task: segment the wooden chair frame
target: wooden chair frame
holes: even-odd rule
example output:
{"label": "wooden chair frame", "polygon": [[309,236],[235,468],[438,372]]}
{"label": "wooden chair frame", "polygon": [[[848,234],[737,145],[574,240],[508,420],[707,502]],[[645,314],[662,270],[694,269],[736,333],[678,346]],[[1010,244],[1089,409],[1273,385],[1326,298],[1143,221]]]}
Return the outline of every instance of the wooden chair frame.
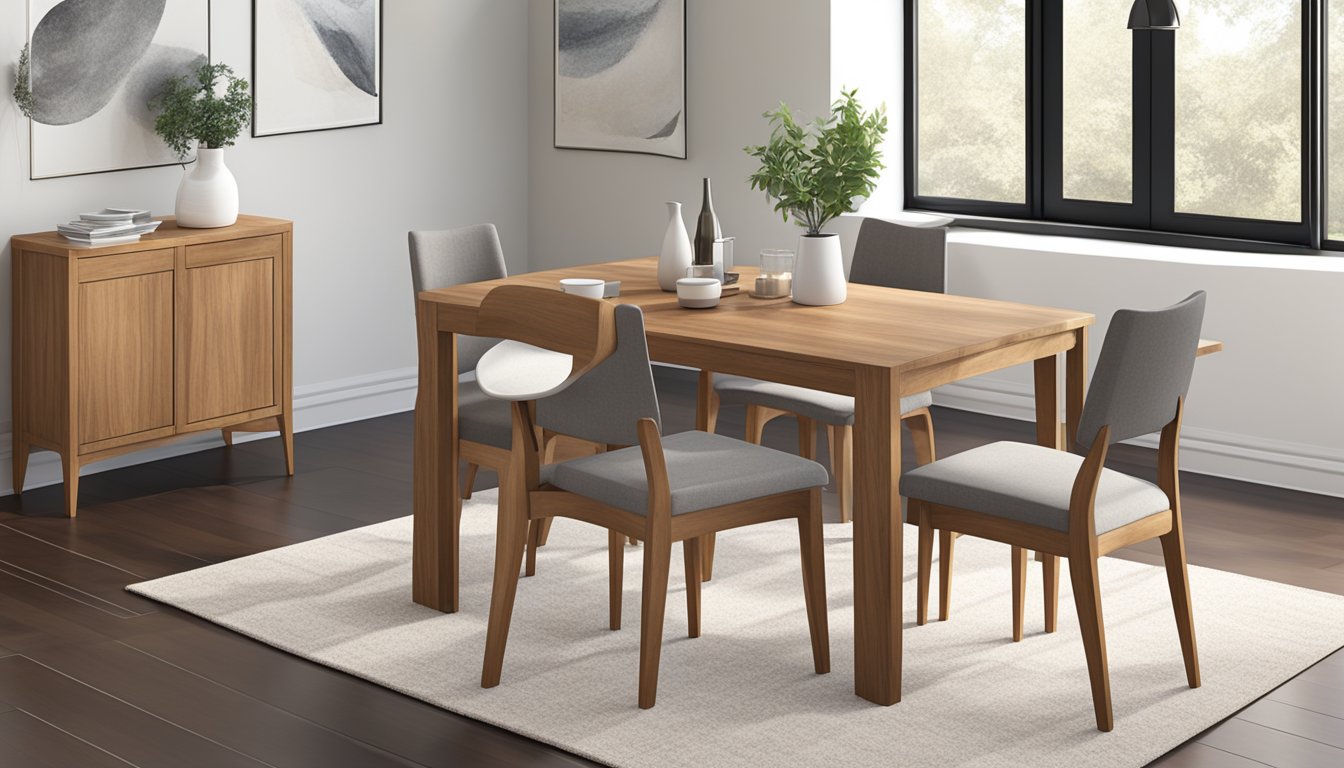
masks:
{"label": "wooden chair frame", "polygon": [[[1027,550],[1042,553],[1045,572],[1046,631],[1054,632],[1057,610],[1059,557],[1067,557],[1089,673],[1098,731],[1110,732],[1114,725],[1097,564],[1100,557],[1121,548],[1154,538],[1160,538],[1188,684],[1192,689],[1201,686],[1190,596],[1180,503],[1178,467],[1179,439],[1183,410],[1183,398],[1178,401],[1175,417],[1161,431],[1158,461],[1158,485],[1168,497],[1170,508],[1099,535],[1095,531],[1095,498],[1109,448],[1110,426],[1102,426],[1073,483],[1067,532],[910,498],[908,502],[919,523],[917,624],[926,624],[934,529],[1005,542],[1013,546],[1013,587],[1014,641],[1021,641]],[[941,563],[943,586],[947,587],[950,556]]]}
{"label": "wooden chair frame", "polygon": [[[642,516],[540,483],[540,448],[531,410],[524,402],[512,404],[514,446],[507,490],[501,492],[493,588],[481,685],[487,689],[499,684],[526,539],[536,535],[534,522],[558,516],[578,520],[609,529],[609,625],[612,630],[620,629],[624,552],[626,538],[639,538],[644,544],[644,560],[640,642],[639,707],[646,709],[655,705],[672,543],[682,541],[687,575],[687,596],[690,638],[700,636],[701,537],[740,526],[790,518],[798,519],[803,568],[804,593],[816,673],[825,674],[830,668],[820,488],[785,493],[675,516],[671,512],[671,493],[658,425],[651,419],[640,419],[638,432],[649,490],[649,513]],[[816,453],[815,437],[803,446],[809,459]]]}

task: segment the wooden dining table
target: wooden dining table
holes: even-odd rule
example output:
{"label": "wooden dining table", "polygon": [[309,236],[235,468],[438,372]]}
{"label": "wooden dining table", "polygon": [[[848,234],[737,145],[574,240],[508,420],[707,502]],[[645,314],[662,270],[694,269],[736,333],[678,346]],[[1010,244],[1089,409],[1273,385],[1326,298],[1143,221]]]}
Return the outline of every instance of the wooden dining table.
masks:
{"label": "wooden dining table", "polygon": [[[651,360],[700,369],[698,428],[708,427],[713,371],[752,377],[854,396],[854,693],[877,704],[892,705],[901,699],[903,530],[899,484],[901,462],[900,397],[1024,363],[1033,364],[1038,443],[1063,450],[1072,442],[1083,404],[1089,327],[1096,318],[1087,312],[975,298],[851,284],[844,304],[820,307],[750,297],[744,288],[753,285],[756,269],[741,267],[742,293],[725,297],[715,309],[681,309],[674,294],[658,290],[655,258],[645,258],[549,270],[421,293],[417,302],[419,385],[415,417],[413,600],[446,613],[457,611],[458,569],[455,502],[459,490],[456,409],[457,389],[456,334],[473,335],[482,297],[499,284],[557,287],[563,277],[590,277],[621,281],[619,297],[607,300],[639,306],[643,311]],[[1064,423],[1060,424],[1059,354],[1064,353]]]}

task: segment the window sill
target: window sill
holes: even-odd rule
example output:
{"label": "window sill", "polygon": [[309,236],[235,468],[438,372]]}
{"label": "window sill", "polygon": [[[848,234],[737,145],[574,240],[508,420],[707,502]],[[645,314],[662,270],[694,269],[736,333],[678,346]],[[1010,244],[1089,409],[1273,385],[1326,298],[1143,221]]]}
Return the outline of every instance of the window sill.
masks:
{"label": "window sill", "polygon": [[[1192,247],[1060,234],[1007,231],[976,228],[973,220],[912,211],[879,212],[866,210],[861,214],[846,214],[858,218],[871,217],[909,226],[940,226],[950,224],[948,243],[953,244],[1101,257],[1200,265],[1337,273],[1344,273],[1344,260],[1339,253],[1298,249],[1286,252],[1271,246],[1262,251],[1253,250],[1255,243],[1245,243],[1249,250],[1230,250],[1211,247]],[[1205,238],[1211,246],[1216,240]],[[1052,225],[1030,222],[1040,226]]]}

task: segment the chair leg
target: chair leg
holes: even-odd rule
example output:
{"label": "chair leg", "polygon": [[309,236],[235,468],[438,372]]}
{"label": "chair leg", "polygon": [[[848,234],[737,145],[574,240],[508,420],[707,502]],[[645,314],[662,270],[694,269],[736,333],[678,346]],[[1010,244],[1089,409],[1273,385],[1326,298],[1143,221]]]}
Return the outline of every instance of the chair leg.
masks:
{"label": "chair leg", "polygon": [[1026,586],[1026,573],[1029,550],[1014,546],[1012,550],[1012,600],[1013,620],[1012,637],[1014,642],[1020,642],[1023,637],[1023,632]]}
{"label": "chair leg", "polygon": [[703,582],[709,582],[712,578],[715,555],[716,539],[716,534],[709,534],[701,538],[700,547],[702,555],[701,576]]}
{"label": "chair leg", "polygon": [[501,491],[498,518],[494,575],[487,631],[485,657],[482,676],[482,688],[496,687],[500,682],[504,654],[528,531],[526,489],[513,490],[506,485]]}
{"label": "chair leg", "polygon": [[804,594],[814,659],[814,669],[817,674],[827,674],[830,670],[829,635],[825,579],[824,546],[820,489],[812,489],[809,493],[808,510],[798,518],[802,564]]}
{"label": "chair leg", "polygon": [[950,604],[954,550],[954,543],[959,534],[949,530],[940,530],[939,534],[940,556],[940,602],[939,606],[940,610],[939,621],[945,621],[950,619]]}
{"label": "chair leg", "polygon": [[685,566],[685,583],[687,603],[688,623],[688,637],[697,639],[701,634],[701,576],[700,571],[702,560],[700,549],[700,538],[690,538],[682,542]]}
{"label": "chair leg", "polygon": [[609,531],[609,628],[614,631],[621,629],[622,612],[625,536],[613,530]]}
{"label": "chair leg", "polygon": [[670,563],[671,540],[665,529],[661,535],[655,534],[644,541],[639,682],[639,708],[644,709],[652,708],[656,701],[657,686]]}
{"label": "chair leg", "polygon": [[536,574],[536,566],[537,550],[540,545],[542,527],[550,518],[530,520],[527,532],[526,555],[524,574],[527,578]]}
{"label": "chair leg", "polygon": [[828,426],[828,434],[831,456],[832,473],[837,492],[840,511],[840,521],[844,523],[851,522],[853,514],[853,426]]}
{"label": "chair leg", "polygon": [[917,609],[917,624],[923,627],[927,622],[929,589],[930,585],[932,550],[934,531],[923,503],[915,499],[909,499],[907,503],[910,510],[916,517],[918,524]]}
{"label": "chair leg", "polygon": [[1053,633],[1057,630],[1059,571],[1059,556],[1044,554],[1042,558],[1043,570],[1044,595],[1045,633]]}
{"label": "chair leg", "polygon": [[461,496],[462,500],[469,500],[472,496],[472,491],[479,467],[476,463],[467,462],[460,486]]}
{"label": "chair leg", "polygon": [[550,517],[540,519],[540,535],[537,544],[538,547],[545,546],[548,540],[549,535],[554,518]]}
{"label": "chair leg", "polygon": [[1068,563],[1089,672],[1098,731],[1108,732],[1113,729],[1113,720],[1103,619],[1098,580],[1096,557],[1086,554],[1070,555]]}
{"label": "chair leg", "polygon": [[1199,688],[1201,683],[1188,580],[1184,542],[1179,521],[1170,533],[1162,536],[1161,540],[1169,585],[1188,683],[1191,688]]}

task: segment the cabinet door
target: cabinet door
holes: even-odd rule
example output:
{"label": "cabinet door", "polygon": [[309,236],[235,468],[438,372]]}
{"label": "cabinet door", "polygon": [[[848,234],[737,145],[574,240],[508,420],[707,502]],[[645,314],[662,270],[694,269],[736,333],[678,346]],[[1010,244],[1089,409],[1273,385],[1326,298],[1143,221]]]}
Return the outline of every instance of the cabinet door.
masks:
{"label": "cabinet door", "polygon": [[78,287],[78,440],[83,445],[172,426],[174,422],[174,323],[174,279],[171,271],[81,283]]}
{"label": "cabinet door", "polygon": [[183,296],[185,379],[186,420],[188,424],[275,406],[276,292],[275,257],[192,266],[193,254],[189,249]]}

